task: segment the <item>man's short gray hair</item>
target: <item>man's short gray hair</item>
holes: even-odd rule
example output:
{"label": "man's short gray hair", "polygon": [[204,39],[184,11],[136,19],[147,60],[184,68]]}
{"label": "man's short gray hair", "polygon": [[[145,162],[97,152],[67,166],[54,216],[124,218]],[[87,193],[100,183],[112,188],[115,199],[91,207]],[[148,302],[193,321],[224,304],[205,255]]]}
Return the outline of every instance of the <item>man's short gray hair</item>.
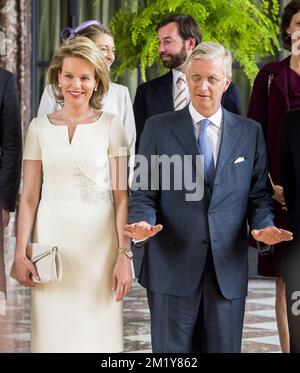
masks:
{"label": "man's short gray hair", "polygon": [[215,42],[202,42],[195,47],[193,51],[189,57],[187,61],[187,70],[189,66],[194,59],[201,60],[215,60],[220,58],[224,59],[223,60],[224,77],[231,79],[232,75],[232,58],[231,53],[220,44]]}

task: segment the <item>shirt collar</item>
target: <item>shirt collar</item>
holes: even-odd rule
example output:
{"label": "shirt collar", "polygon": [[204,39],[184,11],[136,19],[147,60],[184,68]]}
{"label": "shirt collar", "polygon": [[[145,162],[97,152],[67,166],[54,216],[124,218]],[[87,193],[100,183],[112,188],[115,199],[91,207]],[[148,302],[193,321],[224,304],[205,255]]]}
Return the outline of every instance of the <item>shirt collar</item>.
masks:
{"label": "shirt collar", "polygon": [[[219,128],[221,128],[222,118],[222,110],[221,106],[220,106],[216,113],[215,113],[211,116],[206,119],[208,119],[215,125]],[[190,102],[189,107],[189,111],[192,118],[194,124],[199,122],[201,120],[206,118],[195,109],[192,103],[193,102]]]}

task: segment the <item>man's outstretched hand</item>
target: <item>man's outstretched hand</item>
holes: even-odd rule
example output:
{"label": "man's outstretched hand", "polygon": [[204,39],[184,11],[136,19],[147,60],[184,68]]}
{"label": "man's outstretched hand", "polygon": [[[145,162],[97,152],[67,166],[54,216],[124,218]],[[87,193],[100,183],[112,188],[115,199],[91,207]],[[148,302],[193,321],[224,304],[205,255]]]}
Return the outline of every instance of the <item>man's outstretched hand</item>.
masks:
{"label": "man's outstretched hand", "polygon": [[125,225],[123,233],[130,238],[138,241],[140,240],[144,240],[155,235],[164,228],[161,224],[160,224],[153,226],[148,223],[145,221],[141,221],[139,222]]}
{"label": "man's outstretched hand", "polygon": [[267,227],[262,229],[256,230],[258,229],[252,229],[251,232],[252,235],[255,240],[258,241],[262,242],[268,245],[272,245],[285,241],[290,241],[293,239],[293,235],[291,232],[271,226],[272,227]]}

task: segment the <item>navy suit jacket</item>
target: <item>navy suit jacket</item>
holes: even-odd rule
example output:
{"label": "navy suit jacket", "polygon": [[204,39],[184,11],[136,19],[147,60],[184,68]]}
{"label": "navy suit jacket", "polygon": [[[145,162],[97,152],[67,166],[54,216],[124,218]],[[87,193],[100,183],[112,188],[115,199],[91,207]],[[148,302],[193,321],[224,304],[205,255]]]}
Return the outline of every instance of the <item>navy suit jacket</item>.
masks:
{"label": "navy suit jacket", "polygon": [[3,69],[0,69],[0,214],[0,291],[6,292],[3,237],[2,216],[2,207],[9,211],[14,211],[20,180],[21,172],[22,150],[22,138],[20,112],[15,78],[13,74]]}
{"label": "navy suit jacket", "polygon": [[14,75],[8,71],[0,68],[0,147],[1,151],[0,162],[0,196],[2,204],[2,207],[10,211],[14,211],[19,187],[21,173],[22,153],[22,135],[21,126],[20,107],[18,99],[16,83]]}
{"label": "navy suit jacket", "polygon": [[[146,221],[152,224],[161,223],[164,227],[162,231],[148,241],[145,250],[139,282],[151,291],[180,296],[188,295],[197,288],[204,268],[208,247],[211,247],[217,279],[223,296],[228,299],[245,297],[247,293],[248,269],[247,221],[251,228],[261,228],[273,225],[272,202],[267,190],[267,162],[264,138],[260,125],[252,120],[240,116],[223,109],[223,126],[213,192],[211,196],[207,185],[204,189],[204,197],[198,201],[186,201],[186,196],[190,192],[184,188],[177,190],[173,182],[174,175],[185,171],[171,167],[171,182],[169,190],[162,190],[161,185],[163,169],[157,163],[152,170],[149,166],[148,185],[133,191],[130,200],[129,222],[133,223],[139,221]],[[182,158],[186,155],[191,155],[193,178],[196,170],[195,157],[199,154],[188,106],[184,109],[155,116],[148,119],[141,140],[139,153],[150,160],[151,154],[175,156]],[[158,190],[151,190],[150,186],[151,176],[158,175]],[[238,158],[245,160],[235,163]]]}
{"label": "navy suit jacket", "polygon": [[[173,75],[171,69],[167,74],[142,84],[138,86],[135,97],[133,106],[135,118],[137,136],[136,143],[136,153],[138,150],[139,142],[142,131],[143,131],[146,119],[154,115],[172,111],[174,111],[173,94]],[[235,84],[231,82],[227,90],[222,97],[222,106],[231,112],[242,115],[241,102],[241,94],[239,89]]]}

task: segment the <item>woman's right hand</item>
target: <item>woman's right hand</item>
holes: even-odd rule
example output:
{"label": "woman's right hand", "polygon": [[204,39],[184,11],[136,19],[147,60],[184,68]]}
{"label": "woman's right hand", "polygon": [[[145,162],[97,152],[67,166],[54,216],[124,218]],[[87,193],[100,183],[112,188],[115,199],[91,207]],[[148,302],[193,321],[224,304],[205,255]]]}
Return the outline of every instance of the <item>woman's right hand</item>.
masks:
{"label": "woman's right hand", "polygon": [[282,210],[287,210],[284,193],[283,191],[283,187],[279,185],[274,185],[273,187],[274,195],[273,193],[272,198],[282,206]]}
{"label": "woman's right hand", "polygon": [[35,287],[36,283],[31,280],[34,278],[39,279],[39,277],[36,269],[32,262],[26,257],[18,257],[14,259],[15,270],[16,278],[19,284],[28,287]]}

